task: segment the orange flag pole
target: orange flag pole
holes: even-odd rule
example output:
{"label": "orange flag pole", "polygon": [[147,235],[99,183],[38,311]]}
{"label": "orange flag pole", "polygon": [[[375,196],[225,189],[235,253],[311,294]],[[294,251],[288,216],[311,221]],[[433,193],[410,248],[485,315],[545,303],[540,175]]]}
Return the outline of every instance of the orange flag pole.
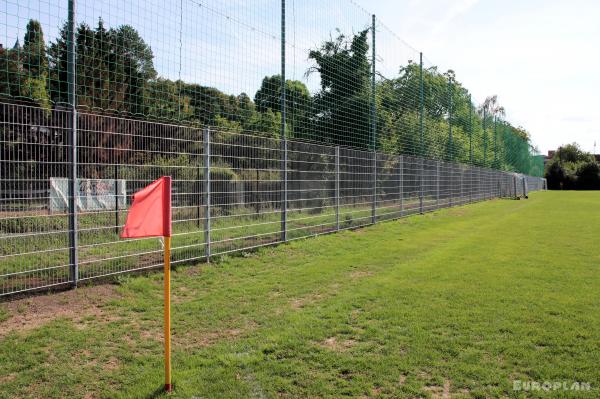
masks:
{"label": "orange flag pole", "polygon": [[164,176],[134,194],[132,203],[129,209],[126,222],[120,237],[125,238],[164,237],[164,341],[165,351],[164,355],[165,365],[165,382],[164,389],[168,392],[172,391],[171,372],[171,343],[170,288],[170,258],[172,227],[171,221],[171,176]]}
{"label": "orange flag pole", "polygon": [[170,297],[170,259],[171,237],[164,237],[164,314],[164,337],[165,355],[164,353],[165,361],[165,391],[169,392],[172,390],[171,377],[171,336]]}
{"label": "orange flag pole", "polygon": [[165,178],[165,186],[163,192],[163,209],[164,263],[164,322],[165,360],[165,391],[170,393],[172,389],[171,372],[171,311],[170,262],[171,240],[172,231],[171,210],[171,176]]}

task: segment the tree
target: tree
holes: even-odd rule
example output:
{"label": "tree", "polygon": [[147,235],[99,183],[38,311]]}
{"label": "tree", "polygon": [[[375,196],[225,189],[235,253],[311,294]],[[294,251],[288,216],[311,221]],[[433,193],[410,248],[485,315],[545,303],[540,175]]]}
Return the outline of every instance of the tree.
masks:
{"label": "tree", "polygon": [[319,135],[318,139],[326,143],[359,146],[365,147],[370,145],[370,64],[367,57],[368,49],[367,38],[368,28],[348,39],[338,31],[338,36],[325,42],[322,46],[309,52],[309,59],[315,63],[306,73],[319,73],[321,82],[321,90],[314,96],[314,115],[313,119],[315,134]]}
{"label": "tree", "polygon": [[560,147],[546,166],[546,170],[545,175],[550,189],[600,189],[600,168],[595,159],[592,155],[582,150],[577,143],[571,143]]}
{"label": "tree", "polygon": [[[300,138],[310,138],[312,133],[310,125],[310,116],[312,112],[312,99],[309,91],[305,84],[296,80],[286,80],[286,126],[289,137]],[[273,113],[281,113],[281,99],[282,95],[281,86],[281,75],[274,75],[263,79],[261,86],[255,95],[254,100],[257,111],[263,113],[270,109]]]}
{"label": "tree", "polygon": [[[124,25],[106,30],[100,18],[96,29],[91,29],[85,22],[76,27],[77,77],[76,87],[79,106],[120,112],[127,114],[146,114],[147,103],[145,96],[150,81],[157,77],[153,65],[153,55],[151,50],[134,28]],[[68,102],[68,78],[67,63],[68,51],[66,43],[68,27],[66,23],[61,30],[57,39],[50,46],[50,60],[52,83],[51,92],[54,102]]]}
{"label": "tree", "polygon": [[593,161],[585,161],[578,166],[577,173],[577,188],[583,190],[596,190],[600,189],[600,167],[597,162]]}

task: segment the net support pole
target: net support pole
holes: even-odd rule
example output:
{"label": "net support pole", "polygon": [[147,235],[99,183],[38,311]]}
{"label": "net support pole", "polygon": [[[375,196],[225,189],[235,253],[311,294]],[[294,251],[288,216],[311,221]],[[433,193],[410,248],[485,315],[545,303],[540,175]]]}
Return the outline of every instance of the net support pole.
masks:
{"label": "net support pole", "polygon": [[454,150],[453,146],[452,117],[452,78],[450,75],[448,78],[448,124],[449,128],[448,135],[448,157],[451,162],[453,161]]}
{"label": "net support pole", "polygon": [[287,242],[287,210],[288,196],[287,155],[286,124],[286,79],[285,70],[286,54],[285,50],[286,40],[286,24],[285,20],[286,16],[285,10],[286,4],[286,0],[282,0],[281,3],[281,96],[280,100],[281,114],[281,129],[280,133],[281,151],[281,182],[282,186],[281,199],[281,242]]}
{"label": "net support pole", "polygon": [[419,193],[419,213],[423,215],[423,197],[424,193],[423,192],[424,170],[424,161],[423,157],[419,157],[419,180],[420,184]]}
{"label": "net support pole", "polygon": [[372,190],[372,204],[371,219],[372,223],[376,223],[376,213],[377,179],[377,164],[376,141],[376,132],[377,128],[376,115],[376,85],[375,87],[376,79],[375,80],[376,72],[376,17],[374,13],[372,16],[372,57],[371,88],[371,146],[373,153]]}
{"label": "net support pole", "polygon": [[494,166],[493,166],[495,169],[498,168],[497,147],[497,116],[494,116],[494,124],[493,131],[494,137],[493,141],[494,149]]}
{"label": "net support pole", "polygon": [[70,280],[73,287],[77,287],[78,279],[78,246],[77,197],[78,192],[77,185],[77,118],[76,77],[76,67],[75,18],[76,14],[75,7],[75,0],[68,0],[67,55],[68,99],[71,112],[69,150],[69,187],[68,191],[69,195],[68,201],[69,213],[69,266]]}
{"label": "net support pole", "polygon": [[473,163],[473,147],[472,138],[473,134],[472,123],[472,111],[473,107],[472,105],[471,94],[469,94],[469,156],[471,166]]}
{"label": "net support pole", "polygon": [[210,262],[211,250],[211,136],[209,128],[204,128],[203,131],[204,174],[205,198],[204,202],[205,206],[204,219],[204,243],[205,255],[207,262]]}
{"label": "net support pole", "polygon": [[469,94],[469,125],[468,123],[469,129],[469,158],[470,162],[469,175],[469,203],[473,202],[473,181],[472,177],[473,173],[472,174],[473,162],[473,138],[472,117],[472,113],[473,107],[472,103],[471,94]]}
{"label": "net support pole", "polygon": [[336,222],[336,230],[340,230],[340,147],[336,145],[335,150],[335,190]]}
{"label": "net support pole", "polygon": [[281,142],[281,182],[282,186],[281,195],[281,205],[280,203],[281,211],[281,241],[286,242],[288,238],[287,235],[287,217],[288,195],[288,173],[287,169],[288,157],[288,149],[287,140],[284,138]]}
{"label": "net support pole", "polygon": [[420,51],[419,58],[420,56],[419,73],[419,131],[420,145],[419,152],[420,158],[419,191],[419,210],[422,215],[423,213],[423,207],[424,185],[424,162],[423,158],[425,153],[424,148],[424,129],[423,124],[424,118],[424,114],[423,71],[423,55]]}
{"label": "net support pole", "polygon": [[483,166],[485,167],[487,163],[487,142],[486,121],[487,116],[486,109],[484,106],[483,111],[483,118],[482,122],[483,126],[482,125],[483,133],[483,142],[484,140],[483,147]]}

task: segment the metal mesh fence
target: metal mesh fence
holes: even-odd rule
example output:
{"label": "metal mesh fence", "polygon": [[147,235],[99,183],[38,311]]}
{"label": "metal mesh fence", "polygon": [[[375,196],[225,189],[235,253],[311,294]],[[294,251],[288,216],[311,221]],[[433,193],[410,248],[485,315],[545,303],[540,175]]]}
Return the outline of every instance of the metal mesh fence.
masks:
{"label": "metal mesh fence", "polygon": [[501,119],[502,109],[492,97],[477,107],[451,70],[443,74],[378,20],[352,1],[249,1],[183,0],[171,3],[135,0],[30,0],[26,2],[7,1],[1,13],[0,54],[0,295],[82,281],[162,265],[162,247],[157,239],[120,240],[118,236],[133,193],[162,175],[173,176],[173,263],[193,262],[212,256],[355,227],[490,198],[526,196],[528,190],[545,189],[541,160],[533,150],[524,131]]}

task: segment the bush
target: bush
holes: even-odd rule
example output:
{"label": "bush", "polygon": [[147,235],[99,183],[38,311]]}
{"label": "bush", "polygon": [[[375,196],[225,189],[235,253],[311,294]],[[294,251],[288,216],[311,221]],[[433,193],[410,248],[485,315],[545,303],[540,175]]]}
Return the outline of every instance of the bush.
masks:
{"label": "bush", "polygon": [[600,167],[597,162],[592,161],[581,164],[577,170],[577,188],[583,190],[595,190],[600,189]]}

